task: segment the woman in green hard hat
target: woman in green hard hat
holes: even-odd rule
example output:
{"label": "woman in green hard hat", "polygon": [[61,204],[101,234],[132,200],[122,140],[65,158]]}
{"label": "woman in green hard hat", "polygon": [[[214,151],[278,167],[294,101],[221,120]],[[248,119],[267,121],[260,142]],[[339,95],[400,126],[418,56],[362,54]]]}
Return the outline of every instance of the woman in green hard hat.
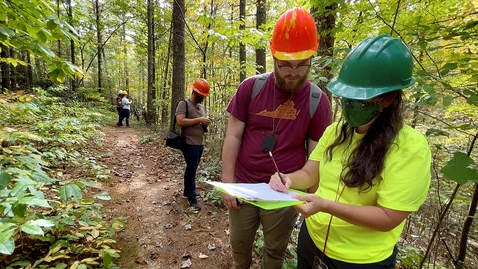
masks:
{"label": "woman in green hard hat", "polygon": [[336,97],[342,108],[343,120],[329,126],[303,169],[284,175],[284,185],[277,174],[273,175],[269,184],[273,189],[284,192],[289,188],[306,189],[319,181],[319,187],[315,194],[297,195],[296,199],[306,202],[295,207],[306,218],[301,228],[298,243],[298,268],[335,268],[339,269],[358,268],[395,268],[396,246],[408,215],[418,210],[427,197],[430,181],[431,154],[425,137],[414,129],[404,124],[403,113],[404,96],[402,90],[414,84],[416,79],[412,76],[413,61],[410,51],[401,40],[385,35],[364,39],[346,58],[338,76],[330,81],[327,87]]}

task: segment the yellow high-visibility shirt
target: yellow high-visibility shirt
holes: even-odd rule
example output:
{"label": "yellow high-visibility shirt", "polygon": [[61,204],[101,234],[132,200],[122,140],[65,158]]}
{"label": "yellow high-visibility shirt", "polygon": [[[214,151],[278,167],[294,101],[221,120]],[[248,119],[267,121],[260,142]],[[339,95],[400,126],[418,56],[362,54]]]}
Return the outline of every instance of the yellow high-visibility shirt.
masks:
{"label": "yellow high-visibility shirt", "polygon": [[[345,187],[340,197],[339,202],[348,204],[368,206],[378,205],[395,210],[412,212],[417,211],[427,197],[431,176],[430,172],[431,160],[431,153],[427,141],[423,135],[409,126],[404,125],[387,154],[382,173],[373,180],[374,186],[368,190],[360,193],[358,188]],[[391,231],[383,232],[369,228],[352,224],[333,216],[325,253],[330,258],[350,263],[365,264],[378,262],[387,258],[391,255],[405,224],[405,220]],[[337,128],[341,127],[337,122],[328,127],[310,157],[311,160],[320,162],[320,183],[316,194],[326,199],[335,201],[338,197],[344,186],[342,182],[339,183],[339,176],[350,152],[356,147],[364,135],[354,133],[352,144],[348,149],[345,145],[340,145],[333,150],[332,160],[328,160],[325,151],[326,147],[331,144],[339,134]],[[323,251],[326,234],[331,214],[320,212],[307,218],[306,223],[309,234],[317,247]]]}

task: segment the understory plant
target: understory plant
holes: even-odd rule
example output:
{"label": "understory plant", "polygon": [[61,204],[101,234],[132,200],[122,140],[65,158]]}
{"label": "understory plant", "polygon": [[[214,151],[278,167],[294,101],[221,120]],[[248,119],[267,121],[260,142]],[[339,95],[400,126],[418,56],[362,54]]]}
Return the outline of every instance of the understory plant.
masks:
{"label": "understory plant", "polygon": [[[0,268],[118,268],[112,261],[119,256],[117,249],[112,248],[115,231],[125,225],[121,219],[106,222],[102,217],[102,204],[97,200],[109,200],[108,194],[101,191],[101,181],[109,179],[109,171],[96,163],[96,160],[86,148],[87,143],[100,143],[102,135],[98,128],[101,123],[114,116],[107,105],[84,108],[82,104],[51,96],[51,92],[65,91],[64,87],[47,91],[36,88],[36,94],[8,94],[0,96],[0,141],[1,145],[0,158],[0,254]],[[82,169],[82,177],[76,177],[72,172],[76,169]]]}

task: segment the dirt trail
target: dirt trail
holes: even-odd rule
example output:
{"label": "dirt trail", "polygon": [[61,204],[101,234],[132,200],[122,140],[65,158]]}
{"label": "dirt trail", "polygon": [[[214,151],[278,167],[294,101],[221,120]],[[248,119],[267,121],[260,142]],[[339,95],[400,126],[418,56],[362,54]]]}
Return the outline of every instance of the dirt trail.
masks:
{"label": "dirt trail", "polygon": [[[148,129],[134,126],[130,128],[120,128],[109,126],[101,130],[106,134],[104,144],[96,149],[103,164],[113,171],[110,182],[104,184],[105,190],[111,195],[111,201],[104,203],[105,217],[110,219],[122,216],[128,220],[123,230],[117,232],[116,240],[121,251],[122,258],[116,263],[122,268],[232,268],[228,238],[228,222],[227,211],[222,206],[216,207],[208,202],[204,197],[210,188],[206,183],[198,182],[197,187],[202,196],[199,200],[202,206],[202,211],[191,211],[188,207],[186,199],[182,198],[182,174],[184,170],[184,161],[179,151],[164,147],[162,141],[159,146],[157,142],[139,143],[148,139]],[[190,260],[190,266],[185,267]]]}

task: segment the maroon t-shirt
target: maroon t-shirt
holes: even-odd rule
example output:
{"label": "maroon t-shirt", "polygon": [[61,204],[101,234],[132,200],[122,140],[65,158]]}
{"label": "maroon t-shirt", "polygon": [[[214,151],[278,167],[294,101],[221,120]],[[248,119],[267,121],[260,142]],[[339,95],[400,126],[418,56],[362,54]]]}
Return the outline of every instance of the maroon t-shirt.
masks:
{"label": "maroon t-shirt", "polygon": [[243,81],[229,104],[227,110],[232,116],[245,123],[245,128],[237,159],[235,171],[235,177],[238,182],[249,183],[268,183],[271,175],[276,173],[274,164],[267,151],[262,150],[261,146],[265,136],[273,131],[278,139],[272,152],[278,167],[281,173],[289,173],[299,169],[305,164],[307,155],[305,144],[307,137],[317,142],[331,121],[331,110],[330,103],[326,95],[323,93],[316,112],[311,120],[309,100],[310,83],[306,83],[299,91],[293,94],[282,92],[276,87],[273,72],[262,89],[255,97],[251,99],[253,85],[256,78],[249,78]]}

